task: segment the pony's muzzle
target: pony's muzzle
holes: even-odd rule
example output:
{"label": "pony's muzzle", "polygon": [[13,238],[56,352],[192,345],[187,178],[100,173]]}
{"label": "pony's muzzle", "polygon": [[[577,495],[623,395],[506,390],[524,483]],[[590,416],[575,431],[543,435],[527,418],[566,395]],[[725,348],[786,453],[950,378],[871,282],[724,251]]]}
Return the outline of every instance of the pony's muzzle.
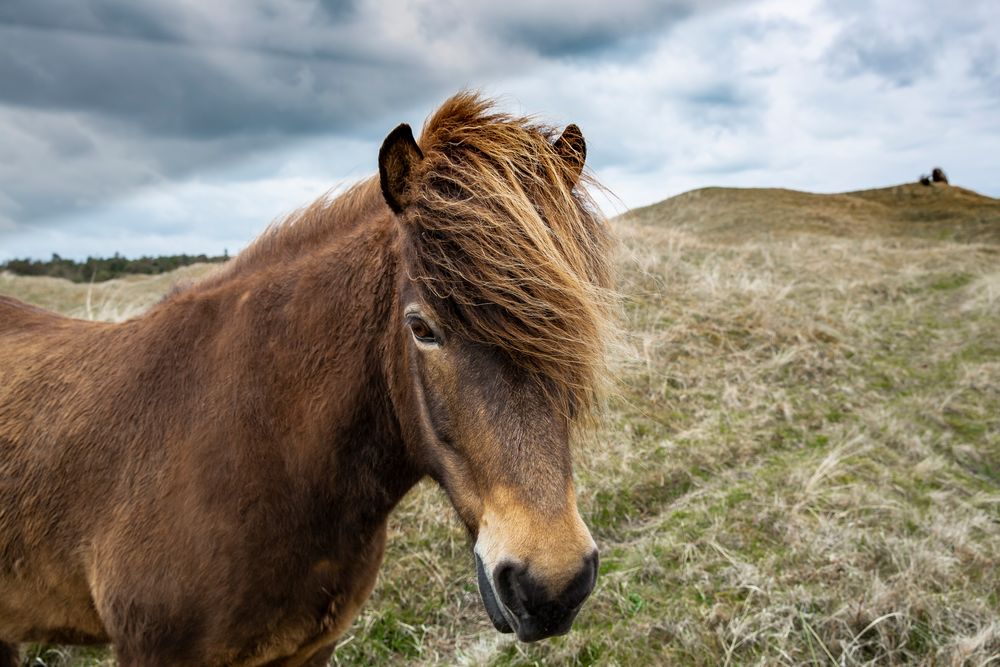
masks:
{"label": "pony's muzzle", "polygon": [[582,605],[593,589],[596,582],[598,567],[598,556],[596,550],[584,559],[579,570],[557,594],[551,595],[545,586],[532,575],[530,568],[507,561],[501,563],[494,570],[491,577],[487,576],[481,559],[476,555],[480,593],[493,624],[500,632],[515,632],[521,641],[529,642],[567,633]]}

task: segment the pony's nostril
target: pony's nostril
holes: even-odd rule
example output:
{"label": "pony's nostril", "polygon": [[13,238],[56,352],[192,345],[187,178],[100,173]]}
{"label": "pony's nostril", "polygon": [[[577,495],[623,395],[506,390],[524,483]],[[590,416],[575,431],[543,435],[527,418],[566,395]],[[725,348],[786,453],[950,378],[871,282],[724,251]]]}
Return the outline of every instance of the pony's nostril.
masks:
{"label": "pony's nostril", "polygon": [[511,579],[511,585],[518,601],[525,606],[529,606],[531,602],[531,588],[535,585],[524,571],[514,573]]}
{"label": "pony's nostril", "polygon": [[504,563],[497,567],[494,574],[497,592],[509,610],[519,617],[525,615],[530,616],[559,609],[569,611],[577,609],[589,595],[595,585],[598,567],[598,558],[595,551],[584,559],[582,567],[562,590],[554,595],[550,594],[542,583],[534,578],[527,567]]}
{"label": "pony's nostril", "polygon": [[508,563],[504,563],[497,567],[494,574],[497,591],[501,599],[511,612],[519,616],[527,612],[528,602],[528,591],[522,578],[526,575],[525,568],[520,568]]}
{"label": "pony's nostril", "polygon": [[596,551],[584,558],[579,569],[561,591],[553,594],[541,581],[534,578],[527,566],[503,563],[494,570],[494,580],[496,592],[515,631],[522,641],[531,641],[564,633],[568,631],[579,609],[594,587],[598,566]]}
{"label": "pony's nostril", "polygon": [[559,596],[558,601],[564,608],[573,609],[579,607],[592,591],[596,582],[599,563],[598,553],[595,551],[585,559],[583,567]]}

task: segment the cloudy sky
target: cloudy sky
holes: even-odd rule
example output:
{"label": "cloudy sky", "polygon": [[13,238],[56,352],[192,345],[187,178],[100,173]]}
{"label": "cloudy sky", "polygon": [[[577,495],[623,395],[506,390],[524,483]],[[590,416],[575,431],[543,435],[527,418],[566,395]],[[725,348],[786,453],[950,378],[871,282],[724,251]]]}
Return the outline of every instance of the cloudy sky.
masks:
{"label": "cloudy sky", "polygon": [[942,165],[955,183],[1000,197],[1000,1],[946,3],[939,0],[763,0],[759,2],[676,0],[489,0],[143,0],[1,0],[0,5],[0,260],[29,256],[236,252],[270,222],[326,192],[374,172],[380,140],[400,121],[417,126],[444,98],[464,87],[498,96],[506,110],[535,114],[554,123],[578,122],[588,139],[590,166],[619,198],[605,206],[610,214],[705,185],[779,186],[829,193],[912,181],[935,165]]}

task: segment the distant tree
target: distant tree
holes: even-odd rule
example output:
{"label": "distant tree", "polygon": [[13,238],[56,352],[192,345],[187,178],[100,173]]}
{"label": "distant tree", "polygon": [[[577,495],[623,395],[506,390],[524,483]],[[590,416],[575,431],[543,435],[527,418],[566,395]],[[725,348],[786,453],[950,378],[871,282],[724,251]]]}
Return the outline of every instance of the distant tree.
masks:
{"label": "distant tree", "polygon": [[221,262],[228,260],[228,256],[178,255],[155,257],[142,257],[131,260],[116,252],[111,258],[88,257],[82,262],[66,259],[54,253],[50,260],[12,259],[0,265],[0,271],[9,271],[18,275],[33,276],[48,276],[62,278],[75,282],[100,282],[131,274],[143,274],[148,275],[168,272],[180,267],[198,263]]}

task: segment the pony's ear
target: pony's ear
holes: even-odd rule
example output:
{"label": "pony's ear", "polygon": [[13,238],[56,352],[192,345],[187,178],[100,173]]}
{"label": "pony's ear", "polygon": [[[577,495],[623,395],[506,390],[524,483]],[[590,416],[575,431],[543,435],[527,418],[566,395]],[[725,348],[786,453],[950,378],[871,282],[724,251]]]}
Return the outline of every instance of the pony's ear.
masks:
{"label": "pony's ear", "polygon": [[570,123],[553,145],[556,151],[566,163],[572,178],[572,185],[576,184],[582,172],[586,157],[586,144],[582,133],[578,126]]}
{"label": "pony's ear", "polygon": [[410,126],[404,123],[395,128],[385,139],[379,152],[379,171],[381,190],[388,205],[397,214],[402,212],[415,198],[414,168],[424,157],[414,139]]}

